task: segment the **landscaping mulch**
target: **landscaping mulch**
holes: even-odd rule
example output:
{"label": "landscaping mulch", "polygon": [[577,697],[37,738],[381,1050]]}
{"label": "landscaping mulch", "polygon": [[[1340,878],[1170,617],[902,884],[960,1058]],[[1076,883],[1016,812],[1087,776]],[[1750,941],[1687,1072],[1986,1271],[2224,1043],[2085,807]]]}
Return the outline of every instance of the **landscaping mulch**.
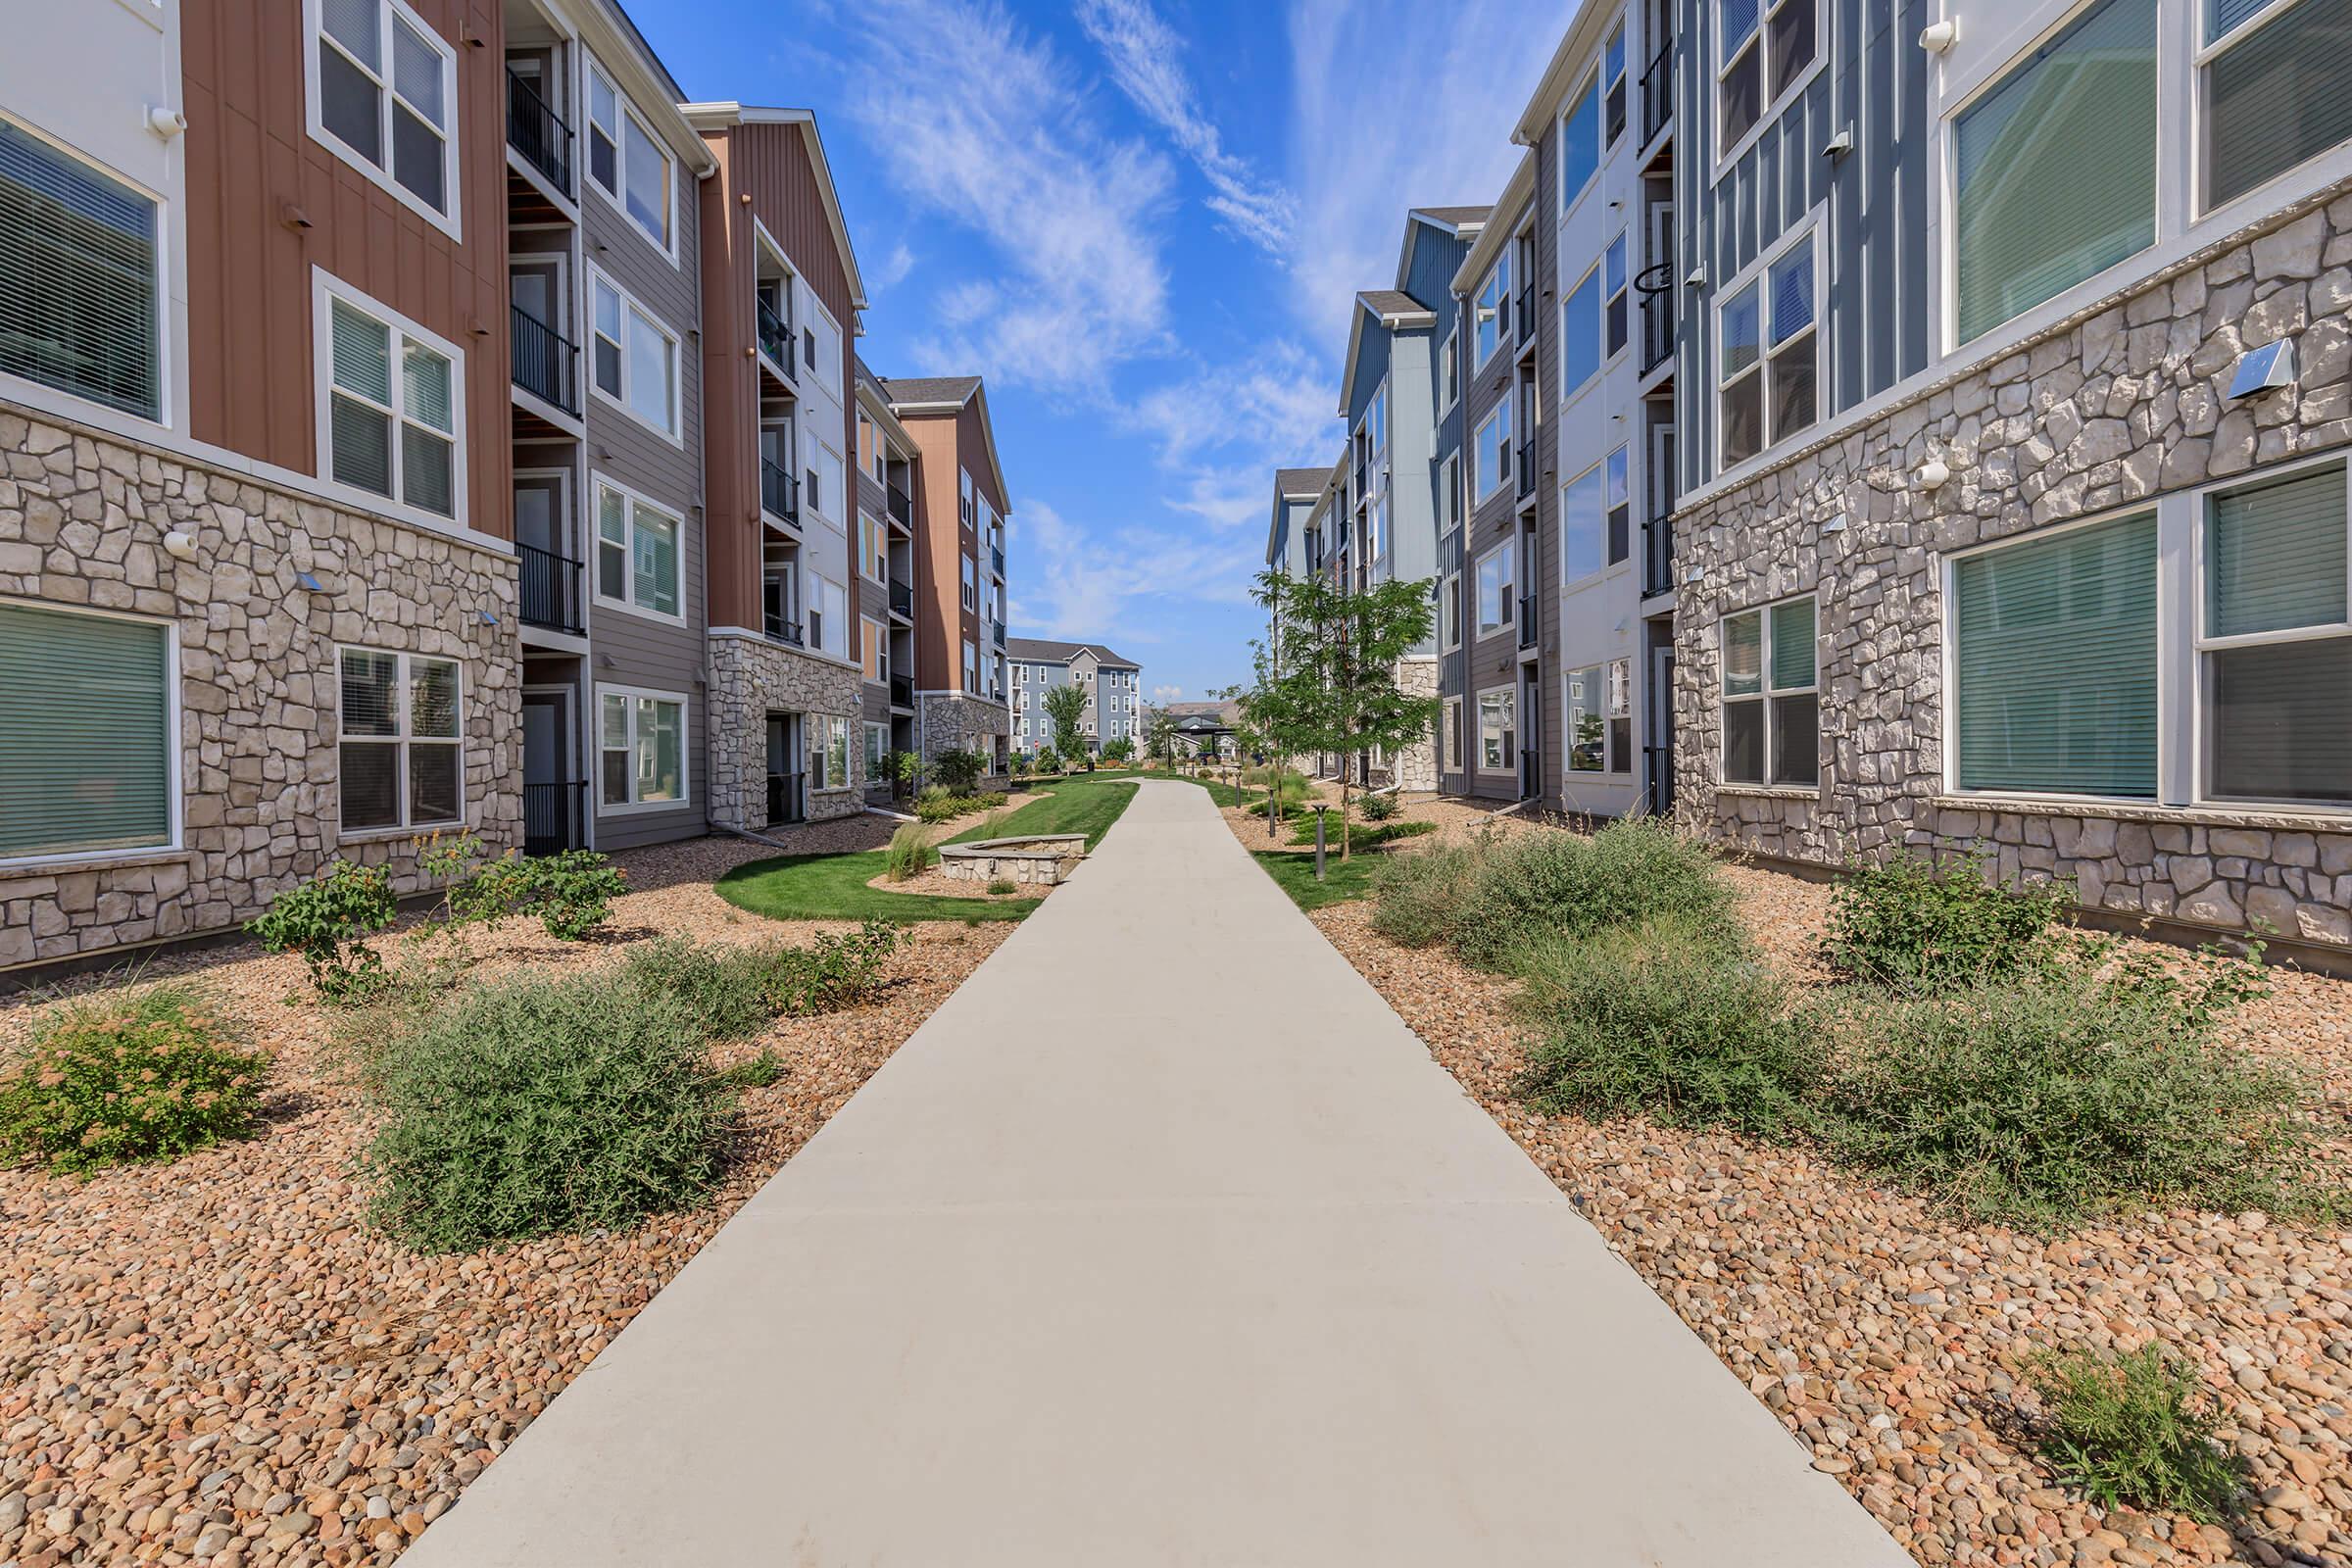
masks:
{"label": "landscaping mulch", "polygon": [[[1614,1249],[1922,1564],[2352,1563],[2352,1236],[2278,1223],[2261,1213],[2148,1212],[2049,1237],[1962,1222],[1912,1196],[1872,1186],[1810,1152],[1632,1120],[1602,1124],[1532,1113],[1510,1091],[1525,1046],[1509,1012],[1510,983],[1467,969],[1446,952],[1403,950],[1370,930],[1370,905],[1356,902],[1310,915],[1462,1085],[1577,1204]],[[2138,1345],[2153,1338],[2199,1366],[2224,1414],[2223,1437],[2246,1462],[2259,1507],[2233,1528],[2096,1507],[2067,1494],[2031,1455],[2037,1406],[2020,1377],[2025,1354],[2055,1345]],[[2278,970],[2270,996],[2247,1006],[2233,1027],[2243,1045],[2301,1064],[2321,1080],[2335,1128],[2352,1124],[2352,983]],[[1816,982],[1830,888],[1751,866],[1728,866],[1752,936],[1791,977]],[[1446,822],[1444,837],[1478,828],[1469,808],[1442,803],[1406,808]]]}
{"label": "landscaping mulch", "polygon": [[[158,960],[141,978],[172,974],[199,981],[275,1060],[260,1134],[164,1166],[111,1170],[86,1183],[16,1168],[0,1177],[0,1564],[25,1568],[70,1564],[342,1565],[389,1563],[636,1314],[755,1190],[816,1131],[1013,928],[942,922],[916,926],[880,1001],[837,1014],[781,1021],[759,1039],[720,1048],[722,1062],[772,1051],[785,1066],[777,1083],[745,1093],[746,1142],[722,1188],[705,1206],[619,1234],[591,1234],[445,1258],[419,1256],[363,1228],[367,1196],[348,1173],[371,1127],[367,1104],[339,1076],[329,1047],[330,1015],[312,1001],[299,961],[246,946]],[[709,839],[619,855],[631,882],[607,940],[562,945],[521,921],[470,936],[473,973],[613,963],[629,942],[672,933],[710,942],[792,944],[852,924],[771,922],[733,908],[709,889],[711,876],[775,850],[737,839]],[[811,848],[865,848],[849,837],[877,817],[794,831],[844,840]],[[19,1000],[0,1011],[0,1046],[11,1042],[37,1004]]]}

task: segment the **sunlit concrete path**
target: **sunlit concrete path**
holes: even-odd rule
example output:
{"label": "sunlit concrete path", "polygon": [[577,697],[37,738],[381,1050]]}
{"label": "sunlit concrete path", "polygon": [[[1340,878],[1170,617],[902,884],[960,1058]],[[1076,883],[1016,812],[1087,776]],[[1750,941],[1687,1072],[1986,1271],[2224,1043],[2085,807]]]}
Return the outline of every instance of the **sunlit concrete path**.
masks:
{"label": "sunlit concrete path", "polygon": [[404,1559],[407,1568],[782,1564],[797,1568],[1189,1565],[1578,1565],[1582,1568],[1899,1568],[1906,1556],[1621,1261],[1237,845],[1198,787],[1152,780],[1075,881],[1054,895],[642,1313]]}

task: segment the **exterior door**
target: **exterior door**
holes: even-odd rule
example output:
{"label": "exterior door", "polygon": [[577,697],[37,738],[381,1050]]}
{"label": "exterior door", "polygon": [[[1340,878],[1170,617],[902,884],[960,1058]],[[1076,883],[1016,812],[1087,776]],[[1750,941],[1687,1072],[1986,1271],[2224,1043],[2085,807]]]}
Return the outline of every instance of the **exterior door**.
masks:
{"label": "exterior door", "polygon": [[1648,687],[1644,709],[1648,733],[1644,739],[1643,753],[1650,810],[1661,817],[1671,813],[1673,807],[1674,758],[1674,710],[1673,684],[1675,654],[1669,632],[1667,639],[1656,642],[1651,649]]}
{"label": "exterior door", "polygon": [[801,743],[802,715],[770,711],[766,716],[767,791],[767,825],[799,822],[805,819],[806,775],[803,769]]}
{"label": "exterior door", "polygon": [[567,690],[526,690],[522,704],[523,733],[524,852],[529,855],[545,855],[582,847],[584,783],[573,778],[572,698]]}

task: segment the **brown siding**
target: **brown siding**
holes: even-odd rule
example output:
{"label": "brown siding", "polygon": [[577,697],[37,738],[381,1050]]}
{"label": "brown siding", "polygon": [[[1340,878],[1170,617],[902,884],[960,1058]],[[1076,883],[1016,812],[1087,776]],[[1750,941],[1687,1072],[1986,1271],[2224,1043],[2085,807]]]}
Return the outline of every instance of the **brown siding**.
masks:
{"label": "brown siding", "polygon": [[923,692],[960,689],[961,640],[971,633],[972,620],[961,612],[959,554],[971,532],[959,525],[959,457],[957,435],[960,420],[942,414],[900,414],[901,420],[920,450],[916,527],[912,554],[914,564],[915,687]]}
{"label": "brown siding", "polygon": [[[490,0],[412,0],[417,13],[455,47],[457,81],[459,244],[310,136],[307,128],[305,33],[300,0],[183,0],[181,41],[185,93],[188,235],[190,428],[196,438],[301,473],[318,473],[312,274],[315,266],[460,346],[466,353],[467,522],[482,533],[511,539],[502,13]],[[291,227],[283,214],[298,207],[313,226]]]}

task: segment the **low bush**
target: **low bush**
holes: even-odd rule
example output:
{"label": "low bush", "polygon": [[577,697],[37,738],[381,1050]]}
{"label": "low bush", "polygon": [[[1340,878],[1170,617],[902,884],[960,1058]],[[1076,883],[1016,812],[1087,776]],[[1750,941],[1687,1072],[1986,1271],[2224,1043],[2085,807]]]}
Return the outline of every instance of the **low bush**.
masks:
{"label": "low bush", "polygon": [[265,912],[245,925],[270,953],[292,951],[300,955],[321,999],[344,1005],[364,1001],[385,988],[386,972],[380,956],[368,946],[366,938],[390,926],[396,907],[388,873],[383,866],[366,866],[337,858],[318,879],[282,890],[271,899]]}
{"label": "low bush", "polygon": [[522,911],[537,915],[549,935],[564,941],[582,941],[611,920],[611,902],[626,892],[625,875],[602,854],[586,850],[572,850],[524,861],[526,880]]}
{"label": "low bush", "polygon": [[757,1054],[720,1069],[719,1075],[724,1082],[736,1089],[760,1089],[769,1087],[783,1078],[787,1070],[784,1059],[771,1051],[762,1051]]}
{"label": "low bush", "polygon": [[920,874],[936,862],[937,853],[923,823],[908,823],[901,826],[894,832],[886,852],[886,874],[892,882],[905,882]]}
{"label": "low bush", "polygon": [[931,775],[936,784],[952,795],[971,795],[976,789],[979,781],[987,769],[987,759],[976,751],[953,749],[939,754],[931,764]]}
{"label": "low bush", "polygon": [[963,815],[1003,808],[1009,798],[1004,792],[986,792],[978,794],[952,794],[935,785],[926,789],[916,802],[916,815],[923,822],[935,825]]}
{"label": "low bush", "polygon": [[1359,809],[1362,820],[1369,823],[1383,823],[1396,816],[1401,808],[1395,794],[1373,793],[1361,797]]}
{"label": "low bush", "polygon": [[248,1132],[262,1094],[270,1058],[233,1044],[218,1015],[200,996],[184,988],[164,985],[130,996],[69,1004],[35,1025],[23,1054],[0,1070],[0,1158],[38,1161],[57,1171],[83,1175],[117,1163],[168,1160]]}
{"label": "low bush", "polygon": [[2182,975],[2150,954],[2133,960],[2057,965],[2029,979],[1981,986],[1947,997],[1849,1002],[1838,1019],[1841,1063],[1831,1084],[1836,1144],[1844,1158],[1919,1189],[1978,1218],[2042,1227],[2155,1200],[2292,1212],[2333,1209],[2335,1200],[2304,1175],[2315,1135],[2303,1111],[2307,1090],[2300,1075],[2215,1040],[2216,1024],[2250,990],[2244,964],[2207,953]]}
{"label": "low bush", "polygon": [[769,954],[764,960],[763,978],[768,1004],[777,1013],[803,1015],[831,1011],[864,1003],[879,989],[890,958],[912,938],[904,926],[885,920],[868,920],[855,933],[819,933],[808,948],[785,948]]}
{"label": "low bush", "polygon": [[1669,915],[1694,923],[1728,924],[1733,899],[1707,851],[1693,839],[1651,817],[1629,817],[1610,823],[1590,839],[1567,832],[1528,832],[1485,839],[1478,845],[1479,868],[1453,920],[1451,939],[1466,962],[1490,969],[1508,968],[1512,950],[1522,941],[1551,932],[1573,937]]}
{"label": "low bush", "polygon": [[[1374,903],[1371,925],[1380,934],[1406,947],[1425,948],[1449,940],[1457,917],[1479,873],[1482,849],[1456,845],[1434,848],[1424,852],[1383,858],[1371,875],[1370,887]],[[1312,843],[1312,823],[1304,829],[1304,842]]]}
{"label": "low bush", "polygon": [[2032,961],[2037,946],[2073,902],[2071,883],[2044,880],[2007,888],[1984,879],[1982,853],[1973,851],[1947,860],[1940,869],[1923,857],[1903,854],[1884,862],[1852,861],[1833,892],[1825,953],[1831,964],[1854,978],[1919,995],[1934,995],[2017,973]]}
{"label": "low bush", "polygon": [[[1437,824],[1426,820],[1395,819],[1372,825],[1357,825],[1349,833],[1349,848],[1355,852],[1376,849],[1393,842],[1436,832]],[[1296,847],[1310,847],[1314,841],[1315,824],[1310,820],[1301,823],[1292,835],[1291,842]],[[1327,845],[1336,846],[1335,823],[1326,826]]]}
{"label": "low bush", "polygon": [[988,882],[986,891],[993,896],[1010,896],[1018,891],[1017,883],[1009,879],[998,878]]}
{"label": "low bush", "polygon": [[622,960],[623,976],[641,989],[663,996],[684,1006],[704,1035],[716,1040],[744,1039],[762,1030],[775,1015],[769,1002],[764,955],[753,949],[704,946],[682,937],[668,937],[627,948]]}
{"label": "low bush", "polygon": [[2237,1459],[2215,1442],[2221,1409],[2192,1366],[2173,1360],[2155,1341],[2136,1351],[2117,1353],[2086,1349],[2042,1352],[2028,1364],[2028,1375],[2047,1410],[2039,1454],[2059,1480],[2106,1509],[2132,1507],[2173,1512],[2213,1524],[2238,1511],[2243,1469]]}
{"label": "low bush", "polygon": [[456,1251],[547,1235],[600,1228],[617,1229],[699,1202],[718,1180],[737,1122],[736,1097],[710,1061],[702,1020],[688,1003],[614,969],[553,980],[525,976],[475,987],[365,1052],[362,1078],[385,1119],[360,1161],[375,1188],[369,1216],[379,1227],[423,1251]]}
{"label": "low bush", "polygon": [[1812,1126],[1811,1104],[1826,1070],[1826,1053],[1806,1019],[1792,1014],[1788,988],[1719,923],[1676,915],[1577,939],[1551,938],[1522,946],[1516,958],[1527,983],[1518,1004],[1539,1035],[1519,1083],[1520,1093],[1541,1110],[1605,1116],[1646,1114],[1674,1126],[1729,1128],[1763,1137],[1785,1137]]}

